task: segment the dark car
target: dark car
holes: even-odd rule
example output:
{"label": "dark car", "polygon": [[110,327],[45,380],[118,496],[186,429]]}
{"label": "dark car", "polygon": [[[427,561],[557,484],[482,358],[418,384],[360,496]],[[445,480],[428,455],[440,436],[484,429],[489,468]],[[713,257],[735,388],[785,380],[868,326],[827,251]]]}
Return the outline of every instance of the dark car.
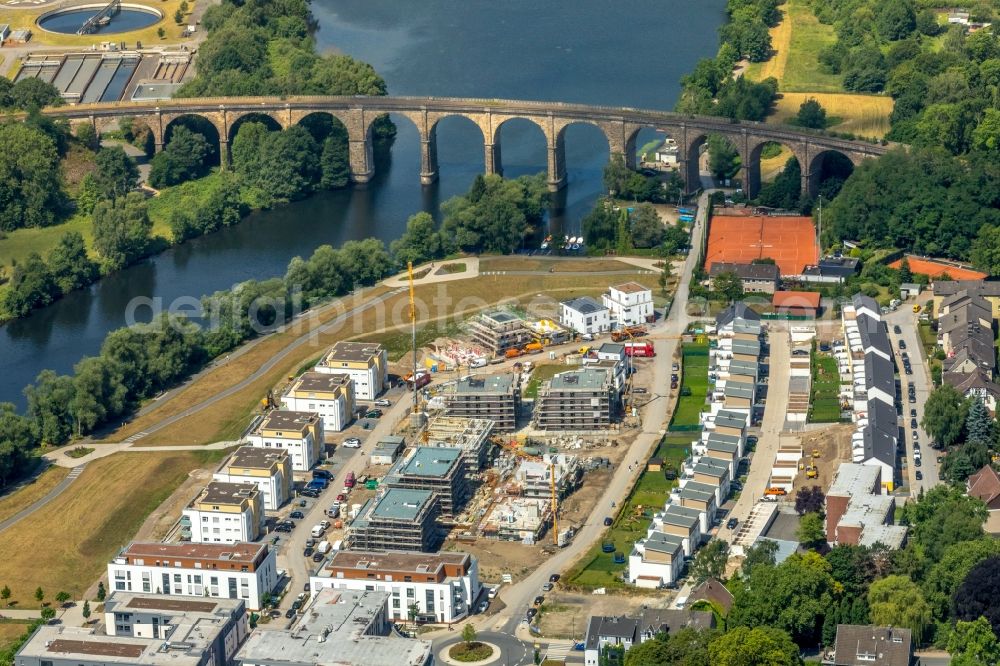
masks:
{"label": "dark car", "polygon": [[911,394],[908,398],[908,403],[912,404],[915,403],[916,403],[916,399],[915,395]]}
{"label": "dark car", "polygon": [[526,613],[526,615],[529,620],[534,617],[537,613],[537,609],[533,608],[529,608]]}
{"label": "dark car", "polygon": [[297,611],[293,608],[291,608],[285,612],[285,618],[290,619],[294,617]]}
{"label": "dark car", "polygon": [[922,463],[921,462],[921,458],[917,457],[915,457],[914,460],[914,466],[916,467],[920,467]]}
{"label": "dark car", "polygon": [[380,418],[383,414],[382,410],[378,409],[371,409],[365,413],[364,418],[373,419]]}
{"label": "dark car", "polygon": [[906,375],[912,375],[913,373],[911,366],[907,364],[904,368],[904,371]]}
{"label": "dark car", "polygon": [[893,328],[894,333],[898,335],[899,334],[901,334],[901,329],[899,325],[895,325]]}
{"label": "dark car", "polygon": [[312,559],[315,562],[319,562],[323,560],[324,556],[321,552],[317,552],[313,554]]}
{"label": "dark car", "polygon": [[751,445],[751,446],[757,444],[758,440],[758,437],[754,435],[751,435],[746,438],[746,444]]}
{"label": "dark car", "polygon": [[312,547],[306,547],[303,552],[303,556],[308,558],[314,554],[314,548]]}
{"label": "dark car", "polygon": [[906,348],[906,344],[905,340],[900,339],[898,342],[898,346],[900,350],[905,350]]}
{"label": "dark car", "polygon": [[613,519],[610,517],[605,517],[604,522],[604,526],[611,526],[613,523]]}
{"label": "dark car", "polygon": [[729,519],[726,524],[726,527],[731,530],[733,530],[737,527],[739,523],[738,519],[734,517]]}
{"label": "dark car", "polygon": [[289,517],[293,519],[303,520],[305,516],[303,512],[297,510],[290,512]]}
{"label": "dark car", "polygon": [[918,424],[916,418],[911,418],[910,421],[910,427],[915,430],[918,426]]}
{"label": "dark car", "polygon": [[332,473],[330,471],[323,469],[314,469],[312,472],[313,479],[318,479],[331,480],[334,478]]}
{"label": "dark car", "polygon": [[917,412],[916,409],[912,408],[910,410],[910,415],[911,417],[915,417],[917,416]]}
{"label": "dark car", "polygon": [[559,581],[560,577],[560,574],[551,574],[549,578],[549,582],[555,583]]}
{"label": "dark car", "polygon": [[303,601],[300,599],[296,599],[292,604],[291,609],[296,611],[303,606]]}
{"label": "dark car", "polygon": [[286,524],[280,524],[275,527],[275,531],[278,532],[289,533],[293,531],[293,527]]}
{"label": "dark car", "polygon": [[539,595],[534,598],[533,605],[538,606],[542,604],[544,600],[544,596],[543,595]]}
{"label": "dark car", "polygon": [[915,473],[915,479],[918,481],[922,480],[923,478],[922,472],[918,469]]}

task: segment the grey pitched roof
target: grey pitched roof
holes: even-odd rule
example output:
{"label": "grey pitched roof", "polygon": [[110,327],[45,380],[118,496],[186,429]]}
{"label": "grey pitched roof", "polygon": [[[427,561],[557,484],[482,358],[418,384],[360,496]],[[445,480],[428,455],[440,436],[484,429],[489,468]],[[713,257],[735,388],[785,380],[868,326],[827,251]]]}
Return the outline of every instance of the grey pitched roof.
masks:
{"label": "grey pitched roof", "polygon": [[897,440],[899,436],[899,429],[897,413],[894,407],[890,406],[879,400],[873,400],[868,402],[868,412],[869,424],[878,430],[893,438],[893,440]]}
{"label": "grey pitched roof", "polygon": [[709,273],[712,278],[724,272],[730,272],[734,273],[742,280],[766,280],[777,281],[780,276],[779,267],[775,264],[753,264],[722,262],[712,262]]}
{"label": "grey pitched roof", "polygon": [[588,626],[586,638],[586,649],[598,650],[600,644],[601,637],[612,638],[617,638],[634,642],[637,636],[639,623],[637,619],[621,616],[591,616]]}
{"label": "grey pitched roof", "polygon": [[981,370],[977,370],[970,373],[952,372],[947,372],[943,373],[943,382],[948,384],[954,387],[963,393],[976,389],[983,390],[996,398],[1000,398],[1000,386],[991,380],[988,373]]}
{"label": "grey pitched roof", "polygon": [[728,397],[735,397],[740,398],[753,399],[754,393],[754,386],[745,382],[731,381],[727,381],[725,386],[724,395]]}
{"label": "grey pitched roof", "polygon": [[755,378],[758,376],[759,368],[759,364],[754,362],[744,361],[739,359],[730,361],[729,371],[731,374],[738,375],[747,375]]}
{"label": "grey pitched roof", "polygon": [[562,304],[569,308],[574,310],[582,314],[590,314],[601,311],[606,311],[608,309],[591,297],[587,296],[584,296],[565,301]]}
{"label": "grey pitched roof", "polygon": [[674,555],[683,550],[683,542],[681,538],[676,536],[657,531],[655,531],[645,539],[644,544],[645,549],[657,552],[661,552]]}
{"label": "grey pitched roof", "polygon": [[727,477],[729,472],[729,466],[713,458],[708,457],[704,457],[694,466],[694,472],[709,475],[720,479]]}
{"label": "grey pitched roof", "polygon": [[723,409],[719,411],[716,415],[715,423],[717,427],[726,427],[741,428],[746,426],[747,420],[747,415],[741,412],[737,412]]}
{"label": "grey pitched roof", "polygon": [[644,609],[640,616],[640,633],[646,637],[652,637],[660,633],[674,634],[682,628],[710,629],[715,626],[714,617],[711,612],[674,609]]}
{"label": "grey pitched roof", "polygon": [[698,510],[673,504],[668,504],[662,515],[662,523],[684,527],[689,529],[699,522],[700,514]]}
{"label": "grey pitched roof", "polygon": [[876,301],[872,298],[861,293],[857,293],[852,296],[852,303],[855,309],[859,311],[862,309],[866,308],[875,313],[879,313],[880,309]]}
{"label": "grey pitched roof", "polygon": [[680,490],[680,497],[683,499],[691,499],[704,501],[707,500],[713,500],[715,497],[715,487],[700,482],[690,481]]}
{"label": "grey pitched roof", "polygon": [[710,451],[718,451],[728,453],[731,455],[737,453],[739,450],[739,444],[714,439],[710,436],[706,443],[706,448]]}
{"label": "grey pitched roof", "polygon": [[874,354],[866,354],[864,361],[866,389],[877,388],[885,392],[888,396],[895,397],[896,393],[895,384],[895,371],[892,362]]}
{"label": "grey pitched roof", "polygon": [[743,301],[738,301],[721,312],[716,318],[716,325],[720,328],[732,323],[737,319],[742,319],[752,321],[760,321],[760,315],[751,309]]}
{"label": "grey pitched roof", "polygon": [[862,315],[857,318],[857,324],[863,347],[867,353],[871,348],[877,350],[888,357],[892,356],[892,348],[889,339],[885,323],[875,319],[866,315]]}
{"label": "grey pitched roof", "polygon": [[762,324],[758,321],[754,321],[743,319],[734,320],[733,327],[734,333],[744,333],[754,335],[760,335],[762,328]]}
{"label": "grey pitched roof", "polygon": [[881,666],[909,666],[913,656],[913,650],[911,630],[894,627],[888,627],[853,625],[837,625],[834,665],[839,666],[870,666],[874,664]]}
{"label": "grey pitched roof", "polygon": [[1000,281],[978,280],[944,281],[938,280],[933,283],[933,292],[935,297],[946,297],[957,293],[963,290],[967,290],[972,293],[985,297],[1000,297]]}
{"label": "grey pitched roof", "polygon": [[738,339],[734,339],[732,343],[732,350],[734,354],[744,354],[756,357],[760,357],[760,343],[756,341]]}
{"label": "grey pitched roof", "polygon": [[895,440],[882,430],[875,427],[870,423],[863,429],[865,460],[875,459],[891,467],[895,467],[896,447]]}

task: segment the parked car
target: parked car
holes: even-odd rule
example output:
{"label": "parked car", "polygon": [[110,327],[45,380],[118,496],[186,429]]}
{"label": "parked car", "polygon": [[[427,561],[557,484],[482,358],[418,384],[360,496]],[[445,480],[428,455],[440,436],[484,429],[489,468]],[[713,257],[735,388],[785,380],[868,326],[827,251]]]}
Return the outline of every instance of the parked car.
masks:
{"label": "parked car", "polygon": [[910,427],[915,430],[918,426],[918,424],[916,418],[911,417],[910,422]]}
{"label": "parked car", "polygon": [[303,556],[307,558],[312,556],[314,552],[314,548],[312,547],[306,547],[303,552]]}
{"label": "parked car", "polygon": [[343,493],[339,493],[336,498],[337,502],[341,503],[346,502],[348,498],[347,494]]}
{"label": "parked car", "polygon": [[542,586],[542,590],[546,592],[551,591],[554,587],[552,583],[547,582]]}
{"label": "parked car", "polygon": [[917,431],[915,430],[913,431],[912,432],[912,437],[914,441],[918,441],[919,439],[919,435]]}
{"label": "parked car", "polygon": [[371,409],[364,414],[364,418],[371,419],[377,419],[381,417],[384,413],[379,409]]}
{"label": "parked car", "polygon": [[316,552],[312,557],[313,562],[319,562],[323,560],[324,558],[324,554],[320,552]]}
{"label": "parked car", "polygon": [[331,524],[328,520],[323,520],[318,524],[322,526],[324,530],[328,530],[330,528]]}
{"label": "parked car", "polygon": [[533,605],[538,606],[542,604],[544,600],[544,596],[543,595],[539,595],[534,598]]}
{"label": "parked car", "polygon": [[559,581],[560,577],[560,574],[556,573],[558,574],[551,574],[549,578],[549,582],[555,583]]}
{"label": "parked car", "polygon": [[920,467],[922,463],[921,462],[921,458],[915,456],[914,459],[914,466],[916,467]]}
{"label": "parked car", "polygon": [[333,475],[330,471],[323,469],[312,469],[312,475],[313,479],[322,479],[328,481],[333,480]]}
{"label": "parked car", "polygon": [[613,519],[610,517],[605,517],[604,522],[604,526],[611,526],[613,523]]}
{"label": "parked car", "polygon": [[647,388],[637,387],[632,389],[633,393],[636,394],[646,394],[647,392]]}
{"label": "parked car", "polygon": [[526,617],[530,620],[531,619],[536,615],[537,615],[537,609],[533,608],[529,608],[526,613]]}
{"label": "parked car", "polygon": [[898,335],[901,334],[901,329],[899,325],[895,325],[893,328],[893,332]]}
{"label": "parked car", "polygon": [[480,603],[477,609],[478,614],[479,613],[483,613],[487,610],[489,606],[489,602],[485,600],[481,602]]}
{"label": "parked car", "polygon": [[751,445],[751,446],[757,444],[758,440],[758,437],[754,435],[751,435],[746,438],[746,444]]}
{"label": "parked car", "polygon": [[305,546],[312,547],[316,545],[316,543],[315,539],[311,538],[307,538],[305,542]]}
{"label": "parked car", "polygon": [[923,478],[922,472],[918,469],[915,473],[915,479],[918,481],[922,480]]}
{"label": "parked car", "polygon": [[910,411],[910,416],[912,417],[916,417],[917,415],[917,411],[915,408],[911,408]]}
{"label": "parked car", "polygon": [[726,526],[728,529],[733,530],[738,526],[739,522],[737,518],[733,517],[727,521]]}
{"label": "parked car", "polygon": [[392,402],[387,399],[379,399],[374,401],[374,404],[379,407],[387,407],[391,406]]}
{"label": "parked car", "polygon": [[905,340],[901,339],[898,342],[898,346],[900,350],[904,350],[907,348]]}
{"label": "parked car", "polygon": [[287,610],[285,614],[285,618],[290,619],[294,617],[296,613],[296,609],[291,608]]}
{"label": "parked car", "polygon": [[343,443],[343,447],[348,448],[361,448],[361,440],[357,438],[347,438]]}
{"label": "parked car", "polygon": [[274,529],[275,532],[289,533],[293,531],[293,528],[285,524],[278,524]]}
{"label": "parked car", "polygon": [[298,510],[293,510],[289,515],[290,518],[300,520],[304,519],[304,514],[303,512]]}

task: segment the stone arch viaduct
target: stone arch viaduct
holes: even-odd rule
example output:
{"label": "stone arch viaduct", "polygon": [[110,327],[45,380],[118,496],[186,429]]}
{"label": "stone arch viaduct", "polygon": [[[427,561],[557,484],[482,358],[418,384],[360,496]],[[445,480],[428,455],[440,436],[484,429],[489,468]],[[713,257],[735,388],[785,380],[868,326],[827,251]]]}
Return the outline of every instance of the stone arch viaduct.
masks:
{"label": "stone arch viaduct", "polygon": [[358,183],[365,183],[373,176],[372,123],[377,117],[389,113],[407,117],[418,129],[421,145],[421,183],[432,184],[438,176],[436,125],[448,116],[466,117],[480,128],[484,142],[485,174],[502,174],[500,127],[511,119],[525,119],[540,128],[547,142],[547,179],[550,190],[559,190],[566,182],[564,134],[567,127],[577,123],[594,125],[604,134],[611,154],[623,154],[629,162],[634,162],[636,136],[645,127],[664,132],[678,143],[678,166],[690,192],[700,187],[698,154],[709,133],[722,135],[732,143],[742,159],[742,181],[750,196],[756,195],[760,186],[760,154],[766,142],[777,142],[789,148],[802,166],[802,192],[812,195],[816,192],[824,158],[833,152],[842,154],[856,166],[867,158],[884,154],[891,146],[831,137],[785,126],[752,122],[733,122],[723,118],[686,115],[659,111],[550,102],[424,97],[319,96],[315,97],[285,97],[197,98],[78,105],[46,109],[46,115],[76,122],[91,122],[98,132],[114,120],[129,117],[148,125],[154,136],[156,150],[161,150],[170,124],[184,116],[199,116],[211,122],[218,132],[223,169],[228,161],[229,145],[240,119],[252,115],[268,116],[284,129],[315,113],[325,113],[339,120],[346,127],[349,138],[351,178]]}

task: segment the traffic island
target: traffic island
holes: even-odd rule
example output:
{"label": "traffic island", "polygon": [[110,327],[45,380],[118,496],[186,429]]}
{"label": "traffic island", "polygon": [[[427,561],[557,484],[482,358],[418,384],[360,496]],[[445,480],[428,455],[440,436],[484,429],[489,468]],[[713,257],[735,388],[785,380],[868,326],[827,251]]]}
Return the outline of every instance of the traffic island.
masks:
{"label": "traffic island", "polygon": [[450,663],[481,663],[492,661],[494,657],[499,655],[499,648],[494,645],[478,641],[467,642],[463,641],[448,648],[446,661]]}

